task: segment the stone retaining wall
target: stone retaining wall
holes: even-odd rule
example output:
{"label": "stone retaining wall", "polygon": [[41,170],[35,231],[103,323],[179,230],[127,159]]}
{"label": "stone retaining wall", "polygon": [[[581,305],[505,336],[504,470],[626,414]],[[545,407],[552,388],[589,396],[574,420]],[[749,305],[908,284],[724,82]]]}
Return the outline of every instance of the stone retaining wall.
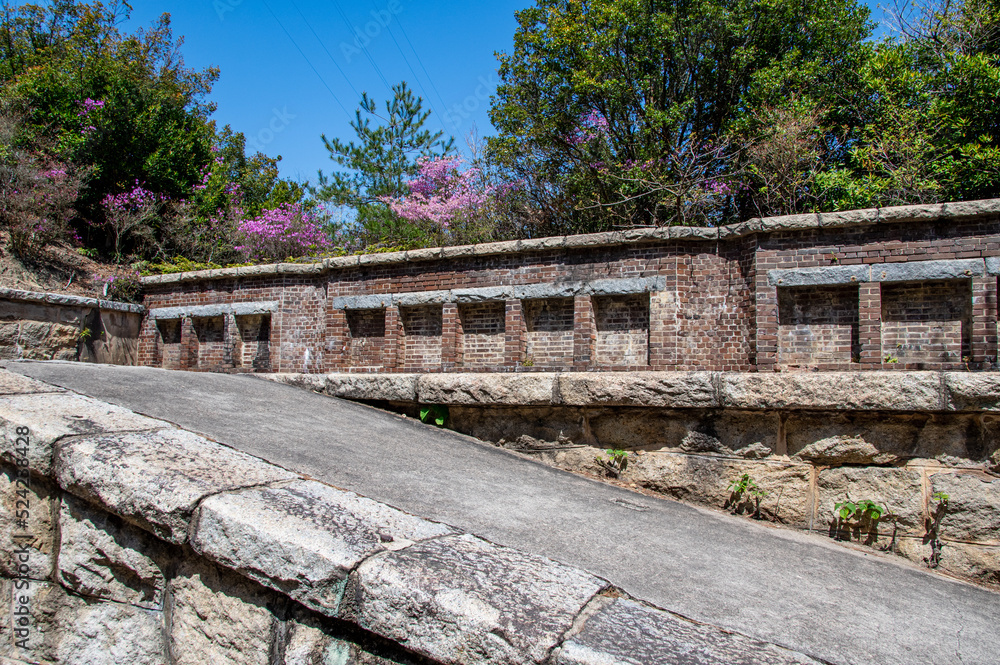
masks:
{"label": "stone retaining wall", "polygon": [[0,359],[27,359],[85,361],[110,364],[137,365],[138,339],[144,307],[138,305],[59,294],[31,292],[0,288]]}
{"label": "stone retaining wall", "polygon": [[1000,199],[756,219],[719,228],[670,227],[333,258],[316,263],[278,264],[145,277],[145,302],[151,313],[142,330],[138,361],[144,365],[197,370],[306,372],[476,372],[621,370],[798,371],[995,369],[998,365],[997,283],[1000,276]]}
{"label": "stone retaining wall", "polygon": [[[269,378],[338,397],[378,403],[415,415],[418,405],[447,405],[450,428],[569,470],[606,476],[607,448],[629,451],[629,463],[617,483],[718,509],[752,512],[756,506],[744,496],[734,502],[731,484],[747,473],[766,494],[759,505],[762,516],[791,526],[895,551],[915,561],[991,584],[1000,584],[1000,375],[993,373],[946,372],[763,374],[694,372],[686,373],[633,373],[349,375],[277,374]],[[834,504],[867,499],[889,508],[893,516],[876,524],[837,520]]]}
{"label": "stone retaining wall", "polygon": [[683,618],[628,597],[588,572],[506,547],[323,484],[159,421],[0,369],[0,551],[0,593],[11,613],[0,621],[0,664],[168,665],[461,664],[635,665],[658,662],[788,664],[819,665],[804,655]]}

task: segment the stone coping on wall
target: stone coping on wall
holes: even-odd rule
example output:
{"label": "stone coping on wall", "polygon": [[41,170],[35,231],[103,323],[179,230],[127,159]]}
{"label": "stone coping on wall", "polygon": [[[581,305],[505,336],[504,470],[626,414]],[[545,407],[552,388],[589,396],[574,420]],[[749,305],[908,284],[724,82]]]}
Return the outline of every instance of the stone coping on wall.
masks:
{"label": "stone coping on wall", "polygon": [[[191,547],[199,555],[289,597],[314,611],[361,627],[438,663],[474,662],[565,665],[628,662],[677,662],[694,651],[710,662],[740,662],[751,654],[755,663],[818,665],[817,661],[787,649],[684,618],[628,597],[605,580],[577,568],[487,541],[442,523],[426,520],[356,494],[327,485],[160,421],[0,369],[0,460],[54,481],[61,489],[111,513],[169,543]],[[44,579],[63,580],[57,553]],[[25,426],[30,430],[27,457],[14,432]]]}
{"label": "stone coping on wall", "polygon": [[830,266],[807,268],[777,269],[768,271],[768,281],[771,286],[795,287],[802,286],[843,285],[862,282],[900,282],[957,279],[1000,275],[1000,257],[990,257],[983,259],[933,260],[902,263],[887,263],[872,265]]}
{"label": "stone coping on wall", "polygon": [[196,306],[183,306],[159,308],[153,308],[148,311],[151,319],[179,319],[187,317],[194,318],[208,318],[228,315],[241,316],[248,316],[273,313],[278,311],[279,305],[278,301],[266,301],[262,302],[248,302],[228,304],[219,304]]}
{"label": "stone coping on wall", "polygon": [[368,265],[397,264],[467,257],[522,253],[563,249],[577,249],[668,240],[693,241],[732,240],[755,234],[895,223],[924,222],[947,219],[956,221],[1000,214],[1000,199],[864,209],[830,213],[816,213],[751,219],[744,222],[713,228],[678,226],[633,229],[611,232],[521,240],[330,258],[316,263],[284,263],[148,276],[141,281],[147,286],[209,280],[281,275],[316,275],[335,270]]}
{"label": "stone coping on wall", "polygon": [[0,300],[7,300],[57,306],[92,308],[97,308],[104,311],[115,311],[142,314],[147,310],[142,305],[56,293],[38,292],[25,291],[6,288],[0,288]]}
{"label": "stone coping on wall", "polygon": [[666,288],[665,276],[639,278],[607,279],[513,286],[487,287],[341,297],[334,297],[331,301],[331,309],[363,310],[397,306],[407,307],[446,303],[458,303],[462,304],[517,299],[521,300],[563,298],[571,298],[578,295],[599,296],[640,294],[661,291]]}
{"label": "stone coping on wall", "polygon": [[673,409],[709,409],[936,412],[1000,412],[1000,372],[831,372],[815,373],[641,372],[491,373],[373,374],[347,373],[315,374],[280,373],[259,375],[264,378],[347,399],[466,406],[502,406],[651,407]]}

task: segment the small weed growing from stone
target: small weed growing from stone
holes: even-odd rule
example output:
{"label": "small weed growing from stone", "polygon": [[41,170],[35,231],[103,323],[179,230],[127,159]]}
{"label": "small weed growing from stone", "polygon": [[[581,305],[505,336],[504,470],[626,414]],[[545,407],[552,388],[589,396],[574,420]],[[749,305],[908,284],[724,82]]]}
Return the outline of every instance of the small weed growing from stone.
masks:
{"label": "small weed growing from stone", "polygon": [[887,364],[897,364],[898,362],[898,358],[894,356],[888,354],[883,357],[883,362]]}
{"label": "small weed growing from stone", "polygon": [[421,422],[428,424],[432,423],[439,427],[444,427],[449,415],[448,407],[439,405],[424,406],[420,410],[419,415]]}
{"label": "small weed growing from stone", "polygon": [[532,357],[528,356],[529,357],[526,357],[522,363],[523,368],[524,367],[534,367],[535,363]]}
{"label": "small weed growing from stone", "polygon": [[865,535],[865,544],[872,545],[879,539],[878,525],[881,520],[892,516],[888,509],[869,499],[865,499],[855,502],[850,500],[834,504],[834,510],[836,518],[831,526],[832,536],[840,540],[850,540],[852,537],[859,540]]}
{"label": "small weed growing from stone", "polygon": [[934,511],[927,520],[926,527],[926,532],[924,539],[925,544],[930,544],[931,548],[931,555],[924,559],[929,568],[936,568],[940,565],[941,555],[943,544],[940,539],[940,528],[943,520],[947,513],[949,500],[949,495],[942,492],[934,492],[930,498],[938,503]]}
{"label": "small weed growing from stone", "polygon": [[595,457],[595,461],[613,477],[618,479],[628,466],[628,452],[620,449],[609,449],[605,451],[609,459],[603,459],[600,457]]}
{"label": "small weed growing from stone", "polygon": [[751,516],[757,519],[761,519],[760,505],[767,492],[761,488],[757,484],[748,473],[744,473],[741,477],[733,481],[728,488],[731,493],[726,505],[727,508],[733,508],[733,513],[739,513],[751,503],[753,510]]}
{"label": "small weed growing from stone", "polygon": [[79,336],[80,341],[85,343],[91,339],[92,335],[92,331],[89,327],[85,327],[80,331]]}

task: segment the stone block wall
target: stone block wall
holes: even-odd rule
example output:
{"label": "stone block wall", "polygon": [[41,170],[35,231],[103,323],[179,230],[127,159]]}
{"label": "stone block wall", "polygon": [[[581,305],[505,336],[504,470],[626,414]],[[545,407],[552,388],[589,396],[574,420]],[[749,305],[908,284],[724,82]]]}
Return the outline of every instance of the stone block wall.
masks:
{"label": "stone block wall", "polygon": [[819,665],[806,655],[681,617],[632,598],[584,570],[496,544],[299,475],[170,425],[0,369],[0,594],[7,612],[0,616],[0,663],[73,665],[312,665],[323,662],[350,665],[497,663],[512,665],[581,665],[599,662],[677,662],[694,652],[707,662],[751,661],[765,665]]}
{"label": "stone block wall", "polygon": [[137,350],[141,317],[145,309],[141,306],[59,294],[30,292],[0,288],[0,359],[64,360],[133,365],[137,363]]}
{"label": "stone block wall", "polygon": [[[732,484],[747,473],[765,493],[759,509],[763,517],[793,527],[897,553],[919,563],[1000,587],[1000,377],[995,373],[875,373],[849,372],[762,374],[690,372],[572,372],[557,374],[459,374],[329,375],[277,374],[270,378],[336,396],[390,406],[413,415],[421,404],[448,406],[450,428],[571,471],[606,477],[607,449],[628,451],[628,466],[615,482],[719,510],[750,513],[756,507],[745,497],[733,497]],[[834,509],[838,502],[872,500],[892,513],[875,524],[839,520]]]}
{"label": "stone block wall", "polygon": [[[149,277],[143,280],[152,320],[180,321],[181,353],[172,353],[152,322],[143,325],[139,354],[141,364],[179,363],[182,368],[295,372],[521,371],[618,370],[795,371],[994,369],[997,365],[997,281],[1000,276],[1000,200],[993,200],[757,219],[720,228],[662,228],[337,258],[313,264],[282,264]],[[259,310],[268,315],[266,363],[246,363],[234,347],[241,337],[232,317]],[[191,320],[225,316],[223,342],[200,340]]]}

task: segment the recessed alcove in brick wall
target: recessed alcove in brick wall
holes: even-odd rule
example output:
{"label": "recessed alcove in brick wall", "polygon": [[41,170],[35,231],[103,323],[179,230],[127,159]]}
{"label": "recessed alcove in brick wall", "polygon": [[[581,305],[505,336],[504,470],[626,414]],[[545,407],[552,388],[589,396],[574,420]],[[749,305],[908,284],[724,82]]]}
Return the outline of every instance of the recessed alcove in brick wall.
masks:
{"label": "recessed alcove in brick wall", "polygon": [[216,369],[231,365],[231,354],[227,353],[225,341],[225,319],[222,315],[213,317],[198,317],[191,320],[197,340],[197,362],[193,365],[199,369]]}
{"label": "recessed alcove in brick wall", "polygon": [[442,341],[443,319],[441,304],[415,307],[403,307],[399,309],[403,335],[403,361],[404,369],[413,368],[435,369],[440,367],[442,362]]}
{"label": "recessed alcove in brick wall", "polygon": [[248,368],[258,371],[267,371],[271,368],[270,351],[270,337],[271,319],[270,315],[249,315],[245,316],[236,316],[235,320],[239,335],[239,345],[233,355],[238,367]]}
{"label": "recessed alcove in brick wall", "polygon": [[932,281],[883,284],[881,294],[882,315],[881,334],[883,355],[909,369],[937,368],[943,365],[958,365],[971,355],[972,297],[970,280],[936,280]]}
{"label": "recessed alcove in brick wall", "polygon": [[459,318],[462,332],[458,337],[460,365],[468,368],[482,367],[498,367],[503,365],[505,348],[505,302],[485,302],[465,304],[459,307]]}
{"label": "recessed alcove in brick wall", "polygon": [[524,301],[522,307],[526,333],[525,362],[538,367],[563,367],[572,364],[574,347],[574,300],[570,298],[554,298],[529,300]]}
{"label": "recessed alcove in brick wall", "polygon": [[861,351],[859,333],[859,288],[855,286],[834,286],[783,288],[778,290],[779,309],[778,360],[780,367],[790,369],[846,369],[859,358]]}
{"label": "recessed alcove in brick wall", "polygon": [[612,296],[594,297],[593,302],[594,316],[596,329],[595,356],[597,365],[602,367],[613,366],[647,366],[649,362],[650,302],[648,294],[634,294],[625,296]]}
{"label": "recessed alcove in brick wall", "polygon": [[156,322],[157,338],[157,354],[159,358],[158,366],[168,369],[178,369],[182,368],[181,325],[181,319],[161,319]]}
{"label": "recessed alcove in brick wall", "polygon": [[365,310],[347,310],[346,315],[349,333],[348,348],[347,353],[351,367],[380,367],[383,363],[383,356],[385,345],[385,309],[367,309]]}

